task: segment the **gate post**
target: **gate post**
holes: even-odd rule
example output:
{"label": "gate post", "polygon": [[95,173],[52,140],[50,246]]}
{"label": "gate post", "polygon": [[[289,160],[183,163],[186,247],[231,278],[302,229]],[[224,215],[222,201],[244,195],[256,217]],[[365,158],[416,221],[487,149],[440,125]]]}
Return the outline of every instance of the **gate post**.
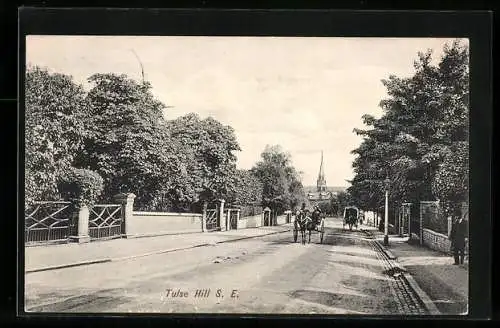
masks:
{"label": "gate post", "polygon": [[219,215],[218,224],[221,231],[223,230],[221,221],[224,216],[224,205],[225,201],[224,199],[220,199],[220,201]]}
{"label": "gate post", "polygon": [[204,200],[203,207],[201,227],[201,231],[204,232],[205,232],[206,223],[207,213],[208,202]]}
{"label": "gate post", "polygon": [[268,207],[266,207],[263,211],[263,221],[262,225],[265,226],[270,226],[271,224],[272,217],[271,216],[271,209]]}
{"label": "gate post", "polygon": [[232,211],[231,209],[227,209],[225,221],[225,228],[226,230],[230,230],[231,229],[230,222],[231,211]]}
{"label": "gate post", "polygon": [[122,205],[122,229],[121,233],[123,237],[127,238],[131,233],[131,222],[133,214],[133,206],[136,195],[132,193],[129,194],[125,193],[120,193],[114,197],[115,201]]}
{"label": "gate post", "polygon": [[76,217],[77,223],[77,235],[75,236],[71,236],[70,239],[79,243],[85,243],[90,241],[90,237],[88,233],[89,227],[89,210],[87,206],[84,205],[77,209],[77,211],[73,213]]}

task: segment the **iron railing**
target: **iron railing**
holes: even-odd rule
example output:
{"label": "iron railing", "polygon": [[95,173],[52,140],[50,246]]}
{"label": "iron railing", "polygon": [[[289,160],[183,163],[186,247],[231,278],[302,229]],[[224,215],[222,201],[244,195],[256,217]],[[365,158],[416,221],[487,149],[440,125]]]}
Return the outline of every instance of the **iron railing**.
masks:
{"label": "iron railing", "polygon": [[206,212],[206,227],[207,231],[211,231],[220,230],[220,222],[219,218],[218,211],[217,209],[207,209]]}
{"label": "iron railing", "polygon": [[115,204],[99,204],[91,207],[89,211],[89,235],[91,240],[102,239],[120,238],[122,235],[122,224],[123,226],[122,206]]}
{"label": "iron railing", "polygon": [[58,241],[67,241],[69,237],[70,233],[72,210],[71,202],[59,201],[47,201],[43,202],[35,202],[25,208],[25,244]]}

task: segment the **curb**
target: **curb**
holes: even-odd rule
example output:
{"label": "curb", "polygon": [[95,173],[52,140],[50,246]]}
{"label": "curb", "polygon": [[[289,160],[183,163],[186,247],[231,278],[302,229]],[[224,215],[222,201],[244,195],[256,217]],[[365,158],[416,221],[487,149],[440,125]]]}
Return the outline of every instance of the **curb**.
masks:
{"label": "curb", "polygon": [[281,231],[277,231],[260,235],[252,236],[248,236],[220,241],[213,243],[205,243],[189,246],[156,251],[135,255],[123,257],[113,258],[107,258],[95,260],[84,261],[67,264],[25,270],[25,274],[39,272],[61,269],[102,263],[115,262],[133,259],[143,257],[154,255],[167,253],[184,250],[213,245],[238,241],[242,240],[283,233],[291,231],[291,229]]}
{"label": "curb", "polygon": [[289,230],[274,232],[261,235],[253,236],[249,236],[233,239],[226,240],[213,243],[205,243],[189,246],[156,251],[142,254],[110,259],[110,262],[114,262],[128,260],[143,257],[160,254],[168,253],[176,251],[184,250],[201,247],[208,246],[237,241],[254,238],[286,232],[291,231]]}
{"label": "curb", "polygon": [[[383,252],[387,255],[389,259],[393,260],[394,266],[399,268],[402,271],[401,274],[403,278],[410,286],[422,303],[430,315],[441,315],[441,313],[425,291],[423,291],[419,285],[404,266],[403,266],[397,261],[397,257],[391,252],[382,244],[379,241],[375,240],[374,241]],[[364,230],[362,231],[370,236],[374,236],[370,231]]]}
{"label": "curb", "polygon": [[29,270],[25,270],[25,274],[30,273],[46,271],[60,269],[74,267],[87,265],[104,263],[111,262],[112,260],[108,258],[104,259],[85,261],[68,264],[59,265],[33,269]]}
{"label": "curb", "polygon": [[[413,277],[408,273],[402,273],[402,275],[405,281],[409,284],[412,289],[417,295],[426,308],[430,315],[440,315],[442,314],[438,309],[434,303],[427,294],[420,287]],[[404,268],[400,266],[400,267],[404,269]]]}

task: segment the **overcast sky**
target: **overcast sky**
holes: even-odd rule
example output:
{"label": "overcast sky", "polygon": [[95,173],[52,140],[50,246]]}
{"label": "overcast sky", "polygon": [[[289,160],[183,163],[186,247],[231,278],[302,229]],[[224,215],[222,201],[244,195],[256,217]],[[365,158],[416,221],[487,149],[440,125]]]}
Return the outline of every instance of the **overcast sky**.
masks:
{"label": "overcast sky", "polygon": [[291,153],[294,166],[303,173],[303,184],[315,185],[319,169],[320,153],[323,149],[326,180],[329,186],[348,186],[347,180],[353,178],[352,163],[354,158],[350,153],[362,140],[353,133],[353,127],[363,128],[361,116],[366,113],[379,117],[382,113],[377,104],[386,96],[381,80],[392,74],[403,76],[411,75],[418,51],[433,49],[437,61],[445,43],[451,43],[453,39],[339,38],[214,37],[170,37],[28,36],[26,47],[27,63],[46,67],[52,71],[72,75],[77,83],[86,84],[86,78],[95,73],[122,73],[139,80],[141,76],[140,64],[132,51],[136,53],[144,65],[145,77],[153,85],[153,92],[164,104],[174,107],[165,109],[165,119],[173,119],[193,111],[203,117],[212,116],[223,123],[233,127],[242,150],[237,154],[239,168],[250,169],[258,159],[266,144],[278,144]]}

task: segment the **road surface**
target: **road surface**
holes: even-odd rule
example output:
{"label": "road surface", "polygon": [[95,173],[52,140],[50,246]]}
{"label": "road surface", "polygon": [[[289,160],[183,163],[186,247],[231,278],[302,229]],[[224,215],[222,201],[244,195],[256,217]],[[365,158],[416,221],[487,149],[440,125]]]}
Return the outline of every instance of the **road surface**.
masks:
{"label": "road surface", "polygon": [[319,234],[313,233],[310,244],[294,243],[291,232],[150,256],[119,262],[113,262],[26,274],[25,279],[25,307],[28,312],[41,312],[172,313],[242,313],[305,314],[366,314],[371,315],[424,314],[425,310],[404,284],[385,272],[388,268],[386,259],[362,231],[343,231],[340,219],[328,218],[326,224],[326,232],[323,244],[319,244]]}

